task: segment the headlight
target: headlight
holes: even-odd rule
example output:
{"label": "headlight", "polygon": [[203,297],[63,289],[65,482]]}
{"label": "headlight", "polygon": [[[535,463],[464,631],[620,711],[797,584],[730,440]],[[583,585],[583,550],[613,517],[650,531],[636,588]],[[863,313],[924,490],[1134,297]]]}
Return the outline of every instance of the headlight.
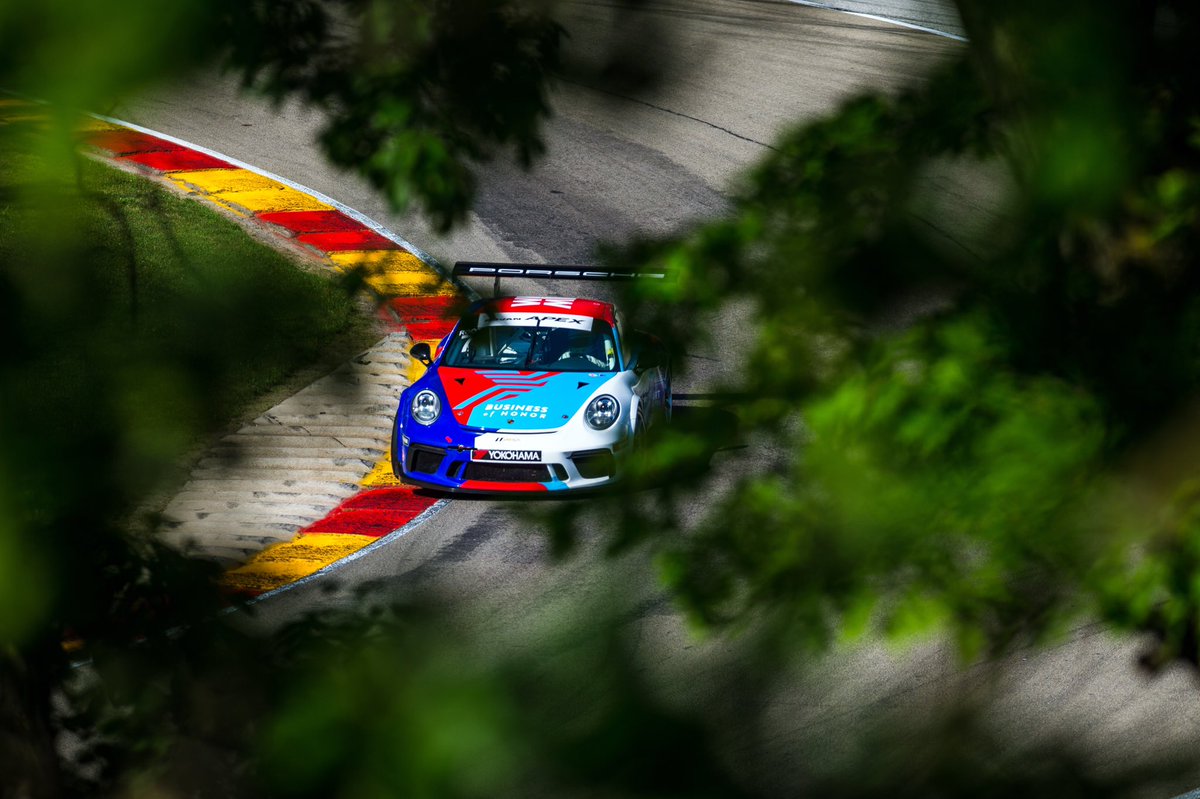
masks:
{"label": "headlight", "polygon": [[590,427],[597,430],[603,430],[612,426],[617,420],[620,414],[620,404],[615,398],[609,395],[601,395],[592,400],[588,405],[585,411],[585,420]]}
{"label": "headlight", "polygon": [[411,414],[416,421],[424,425],[428,425],[434,422],[440,414],[441,406],[440,400],[434,392],[427,390],[421,390],[413,399],[411,405]]}

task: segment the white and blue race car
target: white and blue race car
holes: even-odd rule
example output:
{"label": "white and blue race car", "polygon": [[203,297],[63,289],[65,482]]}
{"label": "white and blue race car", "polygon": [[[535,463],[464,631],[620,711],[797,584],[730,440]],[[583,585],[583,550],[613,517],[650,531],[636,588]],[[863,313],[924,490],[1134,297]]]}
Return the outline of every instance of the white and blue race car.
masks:
{"label": "white and blue race car", "polygon": [[425,374],[402,393],[393,431],[392,464],[395,475],[406,482],[446,492],[543,492],[598,488],[614,482],[650,427],[671,419],[670,358],[657,338],[629,330],[621,314],[609,303],[586,299],[551,297],[505,297],[478,301],[471,305],[434,354],[427,343],[415,345],[410,353],[428,366]]}

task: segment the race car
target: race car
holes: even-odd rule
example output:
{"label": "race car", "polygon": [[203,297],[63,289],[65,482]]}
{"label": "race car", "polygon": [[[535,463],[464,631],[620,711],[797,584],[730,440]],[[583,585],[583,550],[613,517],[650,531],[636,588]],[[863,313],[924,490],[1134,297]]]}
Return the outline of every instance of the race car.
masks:
{"label": "race car", "polygon": [[651,427],[669,421],[672,411],[670,360],[660,340],[629,329],[621,313],[611,303],[579,298],[517,296],[480,300],[471,305],[433,353],[427,343],[416,343],[410,354],[428,366],[426,372],[401,394],[392,435],[392,468],[403,482],[451,493],[550,492],[600,488],[614,482]]}

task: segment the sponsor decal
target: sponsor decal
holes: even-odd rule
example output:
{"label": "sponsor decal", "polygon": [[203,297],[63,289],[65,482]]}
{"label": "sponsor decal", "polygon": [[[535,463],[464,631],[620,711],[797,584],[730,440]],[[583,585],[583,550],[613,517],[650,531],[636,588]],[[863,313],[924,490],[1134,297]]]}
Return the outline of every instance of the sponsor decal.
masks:
{"label": "sponsor decal", "polygon": [[484,314],[479,316],[477,324],[481,327],[543,326],[554,327],[573,327],[584,330],[592,330],[593,318],[580,316],[542,315],[526,313],[516,314],[498,313],[493,315]]}
{"label": "sponsor decal", "polygon": [[[577,389],[578,373],[520,372],[501,370],[473,370],[445,367],[440,370],[441,385],[453,410],[453,417],[459,424],[490,429],[522,430],[542,430],[558,427],[579,409],[580,403],[586,396],[586,389]],[[456,381],[461,377],[465,379],[462,385]]]}
{"label": "sponsor decal", "polygon": [[498,277],[520,277],[589,280],[665,279],[667,273],[660,271],[646,271],[640,272],[598,269],[574,266],[538,265],[511,265],[459,262],[455,266],[453,272],[457,275]]}
{"label": "sponsor decal", "polygon": [[473,452],[472,459],[477,460],[504,462],[528,462],[534,463],[542,461],[542,452],[537,450],[484,450],[480,449]]}
{"label": "sponsor decal", "polygon": [[499,416],[505,418],[519,418],[546,419],[550,409],[543,405],[535,405],[500,402],[487,402],[478,412],[478,418],[485,419]]}

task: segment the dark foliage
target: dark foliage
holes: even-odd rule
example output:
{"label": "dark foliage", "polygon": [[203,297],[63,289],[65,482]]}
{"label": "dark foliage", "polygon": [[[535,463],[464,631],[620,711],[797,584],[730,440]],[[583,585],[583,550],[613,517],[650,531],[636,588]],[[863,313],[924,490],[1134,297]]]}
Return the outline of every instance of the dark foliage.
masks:
{"label": "dark foliage", "polygon": [[[677,238],[612,249],[608,258],[669,265],[679,279],[628,299],[639,321],[687,352],[703,322],[735,304],[755,328],[741,383],[713,388],[724,406],[692,409],[651,445],[627,495],[550,518],[559,550],[570,550],[579,512],[605,515],[613,555],[649,549],[671,594],[701,626],[740,625],[760,655],[718,674],[720,703],[683,709],[649,684],[615,621],[624,607],[589,608],[596,625],[498,649],[481,645],[472,626],[419,608],[312,616],[277,634],[249,635],[221,615],[209,571],[160,546],[134,523],[138,504],[193,437],[224,420],[244,347],[273,362],[290,349],[289,329],[332,323],[300,285],[281,316],[261,316],[264,283],[210,284],[189,258],[165,259],[194,278],[196,293],[156,295],[135,227],[62,162],[50,185],[6,187],[0,205],[7,215],[30,201],[43,217],[0,245],[0,796],[171,793],[230,796],[666,796],[1127,795],[1175,772],[1115,768],[1097,775],[1074,743],[997,741],[986,708],[952,696],[922,719],[889,719],[835,735],[766,718],[786,673],[776,657],[861,633],[949,632],[970,658],[1041,640],[1083,616],[1154,636],[1146,664],[1199,663],[1196,494],[1188,485],[1189,418],[1198,383],[1197,221],[1200,75],[1190,65],[1200,16],[1180,2],[960,2],[971,45],[924,84],[896,96],[858,96],[827,118],[786,134],[751,174],[729,217]],[[0,5],[0,85],[55,102],[64,133],[44,146],[68,153],[71,108],[96,108],[148,83],[217,62],[279,101],[297,98],[328,114],[322,141],[333,163],[359,171],[398,207],[414,199],[445,229],[470,209],[474,169],[505,149],[527,164],[536,156],[564,34],[550,6],[513,0],[125,2]],[[617,57],[603,72],[627,91],[655,80]],[[166,306],[189,327],[220,335],[182,337],[155,314]]]}

